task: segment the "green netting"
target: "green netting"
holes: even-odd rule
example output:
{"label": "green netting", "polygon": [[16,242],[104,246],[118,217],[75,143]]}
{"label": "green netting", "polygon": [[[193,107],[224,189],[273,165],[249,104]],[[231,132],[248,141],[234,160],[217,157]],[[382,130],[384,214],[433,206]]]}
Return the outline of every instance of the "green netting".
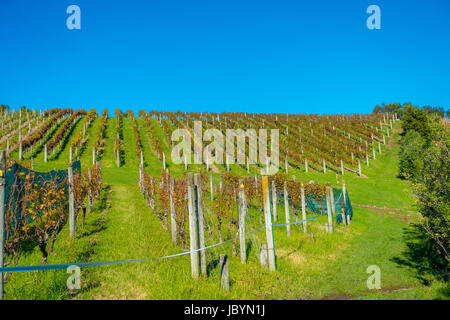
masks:
{"label": "green netting", "polygon": [[347,190],[345,190],[345,201],[344,199],[344,195],[342,189],[339,189],[333,188],[335,206],[336,220],[337,223],[342,223],[342,217],[343,209],[345,209],[345,216],[350,216],[350,220],[351,218],[352,220],[353,212],[351,204]]}
{"label": "green netting", "polygon": [[[16,163],[7,169],[5,179],[5,198],[4,202],[5,208],[5,212],[8,212],[8,218],[5,222],[6,226],[5,231],[5,239],[8,239],[12,235],[14,231],[26,224],[31,223],[31,218],[32,214],[23,215],[23,207],[26,206],[25,191],[25,184],[38,185],[42,185],[47,181],[53,181],[56,183],[63,183],[67,197],[68,198],[67,170],[53,170],[49,172],[37,172],[24,167],[17,163]],[[80,160],[73,162],[71,166],[74,173],[81,173],[81,169]]]}
{"label": "green netting", "polygon": [[[350,200],[346,189],[345,194],[345,201],[344,198],[343,189],[333,188],[334,202],[335,207],[336,223],[342,223],[342,214],[345,210],[345,215],[350,217],[352,219],[353,212]],[[305,196],[305,205],[306,209],[316,214],[327,214],[327,205],[325,196],[321,199],[319,199],[313,195]]]}

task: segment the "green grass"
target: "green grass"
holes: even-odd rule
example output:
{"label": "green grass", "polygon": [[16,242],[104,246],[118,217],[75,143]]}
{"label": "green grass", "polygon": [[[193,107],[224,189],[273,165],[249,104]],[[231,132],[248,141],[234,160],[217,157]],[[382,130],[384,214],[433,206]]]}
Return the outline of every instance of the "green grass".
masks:
{"label": "green grass", "polygon": [[[270,272],[259,265],[256,248],[250,247],[247,264],[242,264],[238,257],[233,257],[231,243],[208,250],[207,259],[212,263],[223,252],[230,257],[231,292],[220,291],[218,266],[209,268],[209,276],[194,281],[191,276],[189,256],[119,265],[82,268],[82,289],[72,296],[66,288],[67,272],[63,270],[15,273],[11,277],[5,287],[8,299],[273,299],[320,299],[324,297],[366,299],[449,299],[449,287],[409,262],[410,239],[406,236],[414,229],[400,218],[408,214],[415,220],[414,204],[408,183],[397,178],[398,147],[393,143],[391,150],[383,146],[383,153],[367,167],[363,166],[364,178],[346,172],[345,177],[351,202],[358,204],[401,209],[402,212],[354,207],[354,218],[350,226],[336,225],[334,234],[328,234],[321,228],[327,220],[325,216],[308,223],[308,232],[304,234],[300,226],[293,226],[288,239],[285,226],[274,227],[275,248],[277,255],[277,272]],[[131,119],[123,118],[123,161],[120,168],[116,167],[112,148],[115,135],[115,119],[110,117],[106,131],[106,143],[102,164],[105,186],[93,212],[87,216],[85,224],[80,226],[75,239],[70,239],[67,224],[61,232],[55,244],[56,255],[48,257],[48,264],[75,262],[139,259],[163,256],[182,252],[182,246],[172,244],[170,234],[162,228],[160,221],[147,206],[138,189],[138,161]],[[146,171],[154,175],[160,175],[162,164],[150,150],[146,137],[147,129],[142,119],[137,119],[143,147]],[[290,169],[289,175],[295,175],[298,180],[328,183],[338,186],[334,172],[325,174]],[[381,291],[368,290],[366,284],[368,276],[366,270],[369,265],[378,265],[381,269]],[[53,168],[66,168],[69,162],[67,146],[57,159],[46,164],[36,161],[36,169],[44,171]],[[90,128],[90,137],[81,159],[83,168],[91,164],[91,150],[98,126],[98,118]],[[36,246],[29,246],[18,265],[39,265],[40,253]],[[170,151],[165,147],[169,170],[176,175],[183,175],[184,167],[170,162]],[[253,206],[249,211],[252,226],[259,226],[259,214]],[[262,229],[253,236],[257,246],[266,238]],[[284,205],[278,204],[278,222],[284,222]],[[244,175],[248,175],[245,170],[232,166],[232,171]],[[155,131],[162,136],[162,130],[155,121]],[[79,128],[79,123],[68,140],[68,145]],[[191,166],[189,171],[198,172],[201,166]],[[209,206],[209,194],[204,197]],[[213,176],[217,184],[218,174]],[[252,165],[251,176],[256,167]],[[208,244],[215,242],[208,238]]]}

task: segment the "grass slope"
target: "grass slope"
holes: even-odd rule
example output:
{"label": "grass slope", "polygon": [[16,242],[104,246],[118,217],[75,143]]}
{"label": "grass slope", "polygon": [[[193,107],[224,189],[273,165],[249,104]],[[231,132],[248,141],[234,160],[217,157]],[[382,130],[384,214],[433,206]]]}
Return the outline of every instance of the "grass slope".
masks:
{"label": "grass slope", "polygon": [[[250,248],[248,264],[241,264],[238,257],[230,257],[231,290],[227,293],[219,289],[218,267],[213,263],[220,253],[232,254],[231,243],[207,251],[209,276],[194,281],[191,277],[189,256],[119,265],[82,268],[82,289],[72,296],[66,288],[67,272],[62,270],[17,273],[12,275],[5,287],[8,299],[264,299],[318,299],[322,298],[343,299],[449,299],[449,288],[418,270],[408,261],[410,240],[406,236],[414,230],[405,219],[417,220],[412,197],[407,183],[397,178],[398,147],[394,142],[367,167],[363,166],[363,172],[368,178],[361,178],[346,172],[345,177],[351,201],[357,204],[374,206],[379,208],[362,208],[354,206],[354,220],[350,226],[337,225],[334,234],[327,234],[322,229],[326,216],[309,223],[306,235],[298,226],[292,228],[291,237],[287,238],[285,227],[274,227],[275,244],[277,255],[277,273],[260,268],[255,248]],[[172,244],[169,233],[163,229],[159,220],[147,206],[137,186],[139,157],[136,152],[132,120],[123,118],[123,162],[120,168],[116,167],[112,150],[115,133],[115,119],[110,117],[106,131],[106,146],[102,160],[105,188],[92,213],[88,215],[85,224],[80,226],[75,238],[70,240],[68,226],[64,227],[55,244],[56,255],[49,256],[48,264],[73,262],[100,261],[151,258],[182,252],[182,246]],[[137,119],[143,147],[146,171],[155,175],[160,175],[162,164],[151,151],[146,138],[147,129],[142,119]],[[304,181],[330,182],[337,186],[335,174],[305,173],[301,170],[289,170],[291,174]],[[369,265],[378,265],[381,269],[381,291],[369,291],[366,285],[367,275],[366,270]],[[46,164],[36,161],[36,169],[67,168],[68,151],[66,146],[57,159]],[[34,265],[40,262],[40,254],[36,246],[29,246],[18,265]],[[90,152],[98,125],[97,119],[91,128],[86,150],[81,157],[83,168],[91,164]],[[165,150],[171,172],[182,175],[185,168],[170,163],[169,150]],[[263,230],[254,235],[257,244],[264,240],[265,234]],[[279,222],[284,222],[284,206],[278,205]],[[256,212],[250,209],[253,225],[259,225]],[[378,209],[384,207],[401,209],[401,211]],[[246,170],[231,168],[244,175]],[[157,134],[162,134],[162,129],[156,125]],[[73,138],[79,128],[75,128],[69,141]],[[198,164],[191,171],[200,170]]]}

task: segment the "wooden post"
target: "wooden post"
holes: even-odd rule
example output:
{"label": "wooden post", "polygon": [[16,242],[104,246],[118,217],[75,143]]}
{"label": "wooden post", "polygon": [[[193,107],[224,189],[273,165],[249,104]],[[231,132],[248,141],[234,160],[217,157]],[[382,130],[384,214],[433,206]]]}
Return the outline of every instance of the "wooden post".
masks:
{"label": "wooden post", "polygon": [[220,261],[221,281],[221,289],[226,290],[224,291],[229,291],[229,260],[226,254],[221,254],[220,257]]}
{"label": "wooden post", "polygon": [[360,160],[358,158],[358,175],[361,176],[362,175],[361,168]]}
{"label": "wooden post", "polygon": [[187,163],[187,157],[188,156],[184,155],[184,164],[185,170],[186,172],[188,168]]}
{"label": "wooden post", "polygon": [[[194,177],[195,181],[195,188],[196,192],[195,194],[196,216],[198,228],[198,232],[199,248],[205,248],[206,246],[205,237],[204,233],[205,229],[204,212],[203,208],[202,185],[201,176],[198,172]],[[206,251],[201,249],[200,254],[200,268],[202,274],[206,275]]]}
{"label": "wooden post", "polygon": [[268,267],[268,255],[267,244],[263,243],[261,243],[260,248],[260,263],[262,267]]}
{"label": "wooden post", "polygon": [[[92,191],[89,183],[88,190],[88,213],[91,213],[93,208],[93,202]],[[92,173],[91,168],[88,168],[88,179],[90,183],[91,178],[92,180]]]}
{"label": "wooden post", "polygon": [[344,175],[344,169],[343,160],[342,159],[340,160],[341,166],[341,174]]}
{"label": "wooden post", "polygon": [[242,178],[239,182],[239,226],[240,248],[240,255],[241,261],[242,263],[246,263],[246,254],[245,233],[245,218],[247,210],[247,206],[246,201],[244,185]]}
{"label": "wooden post", "polygon": [[35,158],[31,157],[31,170],[34,170],[34,159]]}
{"label": "wooden post", "polygon": [[343,182],[342,187],[342,193],[344,205],[342,208],[342,214],[343,224],[347,224],[346,215],[346,187],[345,182]]}
{"label": "wooden post", "polygon": [[329,232],[331,232],[331,234],[334,230],[333,225],[333,220],[331,208],[330,201],[330,187],[327,186],[326,189],[326,200],[327,206],[328,224]]}
{"label": "wooden post", "polygon": [[96,149],[97,148],[93,147],[92,152],[92,161],[94,165],[96,161]]}
{"label": "wooden post", "polygon": [[213,181],[213,174],[211,170],[210,175],[210,197],[212,202],[214,200],[214,196]]}
{"label": "wooden post", "polygon": [[163,168],[165,171],[166,167],[166,163],[165,154],[163,151],[163,158],[162,156],[163,162]]}
{"label": "wooden post", "polygon": [[190,248],[191,266],[191,270],[193,278],[199,278],[199,252],[197,251],[198,247],[198,242],[197,231],[198,229],[195,209],[194,206],[194,198],[193,177],[191,172],[188,176],[188,200],[189,222],[189,226]]}
{"label": "wooden post", "polygon": [[222,175],[220,175],[219,178],[220,178],[219,181],[219,188],[221,194],[222,191]]}
{"label": "wooden post", "polygon": [[326,166],[325,159],[323,159],[323,173],[326,174]]}
{"label": "wooden post", "polygon": [[367,153],[366,154],[366,163],[369,168],[369,157]]}
{"label": "wooden post", "polygon": [[74,197],[74,185],[73,172],[72,167],[68,167],[68,179],[69,199],[69,221],[70,237],[74,237],[77,229],[76,224]]}
{"label": "wooden post", "polygon": [[287,235],[289,238],[290,234],[290,222],[289,205],[288,192],[287,185],[287,181],[284,181],[284,201],[285,213],[286,221]]}
{"label": "wooden post", "polygon": [[288,162],[286,157],[285,159],[285,169],[287,175],[288,173]]}
{"label": "wooden post", "polygon": [[[0,267],[3,268],[4,266],[4,255],[5,233],[5,208],[4,203],[5,203],[6,173],[6,152],[2,149],[0,156]],[[4,282],[3,273],[0,273],[0,300],[4,300]]]}
{"label": "wooden post", "polygon": [[308,172],[308,162],[306,158],[305,161],[305,172]]}
{"label": "wooden post", "polygon": [[169,194],[170,208],[171,231],[172,241],[175,244],[177,244],[177,228],[175,216],[176,216],[174,198],[174,184],[175,182],[173,177],[171,177],[170,182],[170,190]]}
{"label": "wooden post", "polygon": [[332,187],[330,187],[330,199],[332,212],[333,218],[336,214],[335,209],[334,194],[334,191]]}
{"label": "wooden post", "polygon": [[272,208],[273,214],[273,221],[277,221],[277,194],[276,189],[275,182],[276,181],[272,180],[272,204],[273,210]]}
{"label": "wooden post", "polygon": [[266,236],[267,241],[269,269],[276,272],[275,253],[273,234],[272,217],[270,207],[270,194],[268,180],[268,176],[262,176],[262,184],[265,214]]}
{"label": "wooden post", "polygon": [[69,164],[71,164],[73,160],[73,157],[72,146],[70,146],[69,151]]}
{"label": "wooden post", "polygon": [[304,186],[302,182],[301,184],[301,199],[302,211],[303,229],[304,233],[308,232],[307,231],[307,222],[305,221],[306,219],[306,204],[305,197]]}

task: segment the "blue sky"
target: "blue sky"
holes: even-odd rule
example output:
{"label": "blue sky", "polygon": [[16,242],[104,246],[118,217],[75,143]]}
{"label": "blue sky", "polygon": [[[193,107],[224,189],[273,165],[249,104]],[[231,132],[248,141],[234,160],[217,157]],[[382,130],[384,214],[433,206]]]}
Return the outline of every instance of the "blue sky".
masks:
{"label": "blue sky", "polygon": [[[231,111],[298,113],[340,113],[371,112],[376,104],[395,102],[411,102],[416,105],[450,107],[450,2],[446,0],[409,1],[403,0],[378,1],[346,0],[335,1],[195,0],[178,1],[168,0],[126,1],[74,0],[68,1],[0,0],[0,102],[15,108],[24,105],[31,108],[59,107],[84,108],[134,110]],[[381,30],[370,30],[366,27],[367,7],[376,3],[381,9]],[[81,10],[81,30],[67,30],[67,6],[77,4]]]}

